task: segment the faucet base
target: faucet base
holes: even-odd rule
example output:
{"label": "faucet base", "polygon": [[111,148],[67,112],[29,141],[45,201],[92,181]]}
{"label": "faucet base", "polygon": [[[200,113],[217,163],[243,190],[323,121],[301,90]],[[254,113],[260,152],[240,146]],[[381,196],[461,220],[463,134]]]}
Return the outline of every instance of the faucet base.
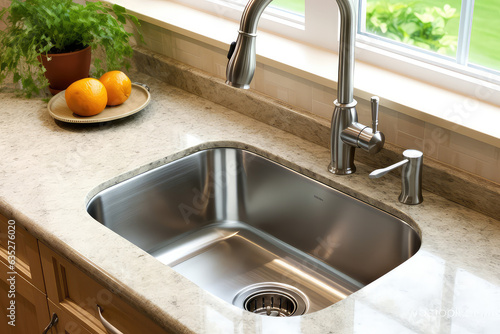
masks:
{"label": "faucet base", "polygon": [[237,88],[246,89],[250,89],[250,85],[248,84],[240,84],[234,83],[228,80],[225,83],[230,86]]}
{"label": "faucet base", "polygon": [[342,104],[335,100],[335,109],[332,117],[331,134],[331,159],[329,167],[329,171],[334,174],[341,175],[346,175],[354,173],[356,169],[354,165],[355,145],[351,143],[345,143],[341,137],[341,133],[351,125],[357,123],[356,101],[354,100],[348,104]]}
{"label": "faucet base", "polygon": [[347,168],[338,168],[333,166],[331,162],[328,167],[329,172],[333,174],[340,175],[347,175],[355,173],[356,169],[356,168],[353,164],[351,167]]}

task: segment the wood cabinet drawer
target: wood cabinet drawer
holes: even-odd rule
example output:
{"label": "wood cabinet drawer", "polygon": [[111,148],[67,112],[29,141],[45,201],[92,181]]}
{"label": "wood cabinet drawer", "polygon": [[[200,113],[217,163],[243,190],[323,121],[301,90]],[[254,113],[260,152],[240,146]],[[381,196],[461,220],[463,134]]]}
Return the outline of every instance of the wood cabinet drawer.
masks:
{"label": "wood cabinet drawer", "polygon": [[48,302],[50,314],[56,313],[58,317],[58,321],[56,325],[52,329],[52,334],[93,334],[87,330],[85,325],[79,319],[75,318],[68,312],[60,308],[49,300]]}
{"label": "wood cabinet drawer", "polygon": [[39,255],[37,239],[30,234],[21,226],[14,221],[8,219],[0,214],[0,261],[9,267],[12,262],[13,257],[8,256],[15,253],[15,264],[17,273],[40,290],[45,291],[44,283]]}
{"label": "wood cabinet drawer", "polygon": [[[50,319],[48,311],[46,295],[19,275],[12,275],[9,268],[3,264],[0,264],[0,305],[2,318],[0,322],[0,333],[5,334],[18,334],[41,333],[49,323]],[[15,326],[9,324],[13,319]],[[13,307],[11,301],[15,302]]]}
{"label": "wood cabinet drawer", "polygon": [[103,316],[114,326],[123,333],[146,333],[150,334],[159,333],[167,333],[149,318],[128,304],[119,297],[92,279],[67,260],[54,252],[44,244],[40,242],[40,252],[44,274],[46,279],[46,288],[48,299],[63,311],[68,313],[91,333],[107,333],[99,318],[97,310],[97,304],[103,308]]}

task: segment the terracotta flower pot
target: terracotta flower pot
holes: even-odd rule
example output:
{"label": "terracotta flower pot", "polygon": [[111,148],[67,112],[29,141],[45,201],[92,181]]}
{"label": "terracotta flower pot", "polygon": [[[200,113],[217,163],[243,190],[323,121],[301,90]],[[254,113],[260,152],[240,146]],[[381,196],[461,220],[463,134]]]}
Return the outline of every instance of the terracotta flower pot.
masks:
{"label": "terracotta flower pot", "polygon": [[[41,55],[41,61],[46,70],[45,75],[49,82],[49,90],[54,95],[61,91],[66,89],[70,84],[78,80],[89,77],[91,58],[91,48],[90,46],[86,48],[78,51],[66,53],[56,54]],[[51,58],[50,62],[47,58]]]}

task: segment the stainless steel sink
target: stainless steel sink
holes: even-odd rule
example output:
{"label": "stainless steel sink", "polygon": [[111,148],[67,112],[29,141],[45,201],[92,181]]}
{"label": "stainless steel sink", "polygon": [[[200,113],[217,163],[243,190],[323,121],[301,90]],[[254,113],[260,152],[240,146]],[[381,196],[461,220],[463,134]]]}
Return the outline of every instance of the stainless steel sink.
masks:
{"label": "stainless steel sink", "polygon": [[295,316],[320,310],[339,301],[395,268],[417,252],[421,243],[420,235],[402,220],[263,157],[244,150],[229,148],[215,148],[195,153],[127,180],[102,191],[88,202],[88,213],[107,227],[138,246],[206,290],[228,302],[252,312],[276,316]]}

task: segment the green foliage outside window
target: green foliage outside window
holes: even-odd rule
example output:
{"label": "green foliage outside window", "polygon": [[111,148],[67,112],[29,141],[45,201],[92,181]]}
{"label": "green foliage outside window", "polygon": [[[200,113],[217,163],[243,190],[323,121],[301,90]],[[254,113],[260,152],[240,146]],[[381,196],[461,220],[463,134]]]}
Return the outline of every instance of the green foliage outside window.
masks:
{"label": "green foliage outside window", "polygon": [[400,42],[447,55],[454,56],[456,52],[458,36],[449,34],[446,30],[446,25],[450,20],[459,16],[456,9],[447,4],[441,8],[424,6],[415,2],[405,3],[391,3],[386,0],[382,0],[377,2],[368,4],[366,12],[366,31]]}

